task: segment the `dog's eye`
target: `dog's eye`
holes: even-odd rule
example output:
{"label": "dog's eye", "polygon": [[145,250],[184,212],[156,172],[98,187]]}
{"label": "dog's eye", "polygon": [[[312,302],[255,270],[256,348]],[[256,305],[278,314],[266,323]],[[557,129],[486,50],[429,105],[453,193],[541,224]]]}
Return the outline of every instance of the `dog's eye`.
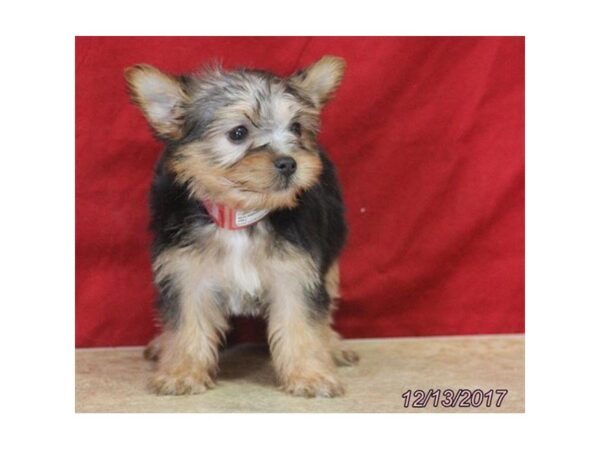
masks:
{"label": "dog's eye", "polygon": [[248,134],[248,129],[244,126],[238,126],[229,131],[228,136],[231,141],[236,142],[240,142],[245,139]]}
{"label": "dog's eye", "polygon": [[293,122],[290,127],[290,129],[296,136],[300,136],[302,132],[301,124],[298,122]]}

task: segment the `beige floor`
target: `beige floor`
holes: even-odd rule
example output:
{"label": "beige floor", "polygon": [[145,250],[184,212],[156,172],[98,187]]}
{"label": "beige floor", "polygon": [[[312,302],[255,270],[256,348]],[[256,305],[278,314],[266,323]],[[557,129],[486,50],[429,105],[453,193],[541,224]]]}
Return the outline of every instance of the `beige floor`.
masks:
{"label": "beige floor", "polygon": [[[223,352],[217,388],[201,395],[181,397],[161,397],[150,394],[145,387],[153,365],[142,359],[142,348],[121,348],[76,350],[76,412],[524,412],[524,337],[520,335],[482,336],[432,338],[408,338],[348,341],[348,345],[360,353],[361,361],[358,366],[338,369],[347,391],[344,397],[332,399],[321,398],[309,399],[291,397],[275,389],[275,377],[269,361],[268,348],[259,344],[242,344]],[[468,407],[442,407],[442,395],[436,408],[433,404],[437,388],[442,394],[445,389],[493,390],[492,406]],[[404,407],[404,395],[408,389],[428,391],[433,390],[425,408]],[[500,407],[495,406],[498,396],[496,389],[509,390]],[[466,390],[462,398],[468,395]]]}

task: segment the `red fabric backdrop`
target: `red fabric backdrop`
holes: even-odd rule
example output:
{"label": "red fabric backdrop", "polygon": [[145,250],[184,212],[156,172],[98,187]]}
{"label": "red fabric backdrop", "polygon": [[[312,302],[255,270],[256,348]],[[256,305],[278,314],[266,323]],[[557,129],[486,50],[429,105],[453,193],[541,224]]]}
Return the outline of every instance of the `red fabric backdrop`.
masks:
{"label": "red fabric backdrop", "polygon": [[[343,300],[337,315],[337,328],[347,337],[363,337],[524,332],[524,38],[367,38],[363,37],[207,38],[76,38],[76,346],[145,344],[156,331],[152,307],[154,296],[150,272],[147,197],[153,167],[162,147],[154,140],[140,112],[128,102],[122,72],[128,65],[145,62],[174,73],[190,71],[209,60],[221,60],[225,67],[248,66],[288,74],[328,53],[345,57],[349,67],[338,93],[324,112],[321,141],[338,167],[344,191],[351,234],[341,263]],[[246,322],[234,338],[257,337],[260,325]]]}

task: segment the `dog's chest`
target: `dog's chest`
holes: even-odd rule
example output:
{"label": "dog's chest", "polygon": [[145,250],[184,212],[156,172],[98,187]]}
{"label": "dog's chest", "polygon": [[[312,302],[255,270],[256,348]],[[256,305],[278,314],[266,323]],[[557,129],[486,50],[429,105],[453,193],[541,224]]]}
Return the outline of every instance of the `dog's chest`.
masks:
{"label": "dog's chest", "polygon": [[224,304],[222,305],[231,315],[256,315],[261,313],[265,306],[266,275],[269,271],[269,260],[265,254],[265,239],[259,235],[238,231],[219,230],[214,237],[213,245],[217,246],[217,251],[220,256],[216,262],[221,267],[217,267],[219,274],[219,291],[223,293],[220,300]]}

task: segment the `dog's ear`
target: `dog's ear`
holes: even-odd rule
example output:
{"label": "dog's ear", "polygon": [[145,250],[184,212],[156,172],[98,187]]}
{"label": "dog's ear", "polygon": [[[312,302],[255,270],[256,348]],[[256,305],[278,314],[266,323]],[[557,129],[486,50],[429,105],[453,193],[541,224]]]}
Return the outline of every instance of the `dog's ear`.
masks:
{"label": "dog's ear", "polygon": [[149,123],[159,136],[169,139],[179,139],[182,134],[182,118],[185,105],[188,99],[180,82],[175,77],[168,75],[149,65],[140,64],[125,69],[125,78],[127,82],[131,98],[136,105],[141,109]]}
{"label": "dog's ear", "polygon": [[344,59],[337,57],[328,55],[323,57],[310,66],[295,73],[289,78],[290,82],[304,90],[310,97],[316,105],[320,108],[329,100],[341,82],[346,66]]}

